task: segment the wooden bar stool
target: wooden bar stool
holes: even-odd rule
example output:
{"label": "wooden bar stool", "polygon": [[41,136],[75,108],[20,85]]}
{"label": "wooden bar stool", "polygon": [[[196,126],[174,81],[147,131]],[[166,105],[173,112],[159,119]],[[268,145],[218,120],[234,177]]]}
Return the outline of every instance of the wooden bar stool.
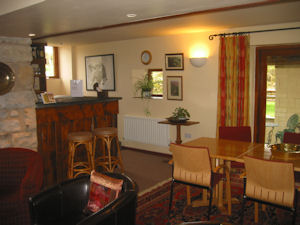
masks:
{"label": "wooden bar stool", "polygon": [[[68,178],[71,178],[79,176],[78,175],[86,173],[86,174],[90,174],[93,169],[94,169],[93,152],[93,136],[92,132],[72,132],[68,134],[69,148],[68,169]],[[80,145],[84,145],[87,156],[87,161],[74,161],[75,157],[75,151],[77,151]]]}
{"label": "wooden bar stool", "polygon": [[[103,128],[98,128],[94,129],[93,133],[94,135],[94,148],[93,152],[94,156],[94,163],[95,167],[100,166],[110,172],[113,172],[115,168],[119,165],[120,168],[123,173],[124,169],[119,145],[118,133],[117,128],[111,127],[105,127]],[[96,157],[96,148],[97,140],[101,139],[101,151],[100,156]],[[112,148],[112,141],[115,140],[117,150],[116,155],[112,155],[111,146]]]}

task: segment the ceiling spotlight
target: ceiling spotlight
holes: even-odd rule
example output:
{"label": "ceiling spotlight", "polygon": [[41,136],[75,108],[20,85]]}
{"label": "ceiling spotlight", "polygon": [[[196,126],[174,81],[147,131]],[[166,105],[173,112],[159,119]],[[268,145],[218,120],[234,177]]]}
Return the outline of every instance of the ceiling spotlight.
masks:
{"label": "ceiling spotlight", "polygon": [[29,33],[28,35],[29,37],[33,37],[37,35],[33,33]]}
{"label": "ceiling spotlight", "polygon": [[133,18],[137,16],[138,15],[131,13],[133,14],[127,14],[126,16],[129,18]]}

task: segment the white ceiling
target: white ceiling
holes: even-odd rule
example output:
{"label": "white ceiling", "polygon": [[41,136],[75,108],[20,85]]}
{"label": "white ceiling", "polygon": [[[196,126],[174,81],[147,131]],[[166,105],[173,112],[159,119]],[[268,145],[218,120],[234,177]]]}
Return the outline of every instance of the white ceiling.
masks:
{"label": "white ceiling", "polygon": [[[206,31],[215,32],[219,30],[240,27],[296,22],[300,22],[300,1],[280,0],[85,0],[0,0],[0,36],[27,37],[29,33],[35,33],[38,37],[45,37],[42,41],[55,44],[80,44],[155,36],[174,34],[179,34]],[[129,18],[125,15],[131,13],[137,14],[136,18]],[[84,30],[87,32],[76,32],[80,30]],[[61,35],[65,33],[69,33],[66,35]]]}

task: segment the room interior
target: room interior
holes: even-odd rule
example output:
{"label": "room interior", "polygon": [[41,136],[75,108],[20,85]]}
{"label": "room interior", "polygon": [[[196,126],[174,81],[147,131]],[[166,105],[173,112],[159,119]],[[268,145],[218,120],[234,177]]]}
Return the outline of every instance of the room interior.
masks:
{"label": "room interior", "polygon": [[[59,48],[59,78],[50,78],[46,80],[47,92],[60,96],[71,96],[70,80],[83,80],[83,95],[96,97],[98,92],[86,90],[86,57],[114,54],[115,90],[107,92],[109,97],[120,97],[117,120],[118,134],[122,146],[155,153],[170,155],[168,143],[176,141],[176,130],[174,126],[167,126],[167,141],[159,144],[131,140],[126,133],[125,119],[130,117],[139,118],[149,118],[156,123],[170,116],[176,107],[184,107],[190,112],[192,121],[196,121],[200,124],[181,127],[181,136],[183,143],[199,137],[216,137],[217,129],[217,106],[219,63],[219,37],[208,38],[214,34],[269,30],[277,31],[250,33],[250,125],[254,129],[255,117],[255,97],[256,51],[257,47],[300,45],[300,1],[285,1],[249,0],[238,4],[239,1],[226,1],[227,5],[220,5],[215,1],[206,7],[209,1],[194,1],[176,2],[177,6],[172,6],[169,1],[163,1],[166,5],[162,5],[156,0],[140,7],[136,0],[127,5],[121,1],[117,3],[104,2],[102,6],[95,1],[88,6],[68,1],[22,1],[15,0],[3,5],[0,17],[0,61],[9,64],[17,74],[14,88],[8,94],[0,96],[1,113],[0,122],[1,126],[0,147],[26,147],[37,150],[35,107],[35,97],[33,91],[31,43],[46,43]],[[163,97],[146,99],[136,97],[134,86],[135,79],[142,76],[150,69],[163,69]],[[167,77],[182,76],[182,100],[168,100],[167,95]],[[180,70],[166,70],[166,54],[183,53],[184,68]],[[189,59],[194,57],[194,52],[201,50],[206,59],[200,67],[192,65]],[[146,65],[141,61],[141,53],[146,50],[151,53],[151,62]],[[299,112],[299,99],[295,99],[294,112]],[[273,134],[286,127],[284,126],[274,128]],[[129,14],[137,13],[136,17],[125,17]],[[28,33],[36,33],[35,37],[28,37]],[[60,9],[56,8],[54,4],[62,4]],[[296,77],[293,86],[300,82]],[[101,13],[97,12],[101,7]]]}
{"label": "room interior", "polygon": [[[57,26],[56,30],[52,30],[54,26],[50,28],[41,28],[37,36],[32,38],[34,42],[42,42],[59,47],[59,61],[60,79],[47,79],[47,91],[56,95],[70,95],[70,80],[82,80],[86,83],[85,56],[91,56],[109,54],[114,54],[115,60],[115,91],[109,91],[109,97],[122,97],[118,119],[119,137],[125,146],[167,154],[169,154],[168,146],[157,146],[124,139],[124,116],[146,117],[145,108],[151,109],[149,117],[162,120],[170,116],[175,108],[181,106],[187,108],[191,115],[191,120],[198,121],[199,125],[186,127],[182,127],[182,140],[186,141],[203,136],[216,137],[216,128],[218,69],[218,36],[211,40],[207,37],[213,34],[223,33],[277,29],[294,28],[299,26],[299,17],[296,11],[299,6],[299,1],[276,1],[272,4],[268,1],[247,1],[249,4],[234,6],[234,1],[229,8],[217,8],[219,5],[212,5],[213,9],[201,10],[197,13],[193,12],[184,12],[179,16],[168,15],[165,19],[149,18],[138,18],[134,21],[130,22],[119,21],[114,27],[106,24],[95,26],[93,22],[87,27],[77,27],[65,28]],[[283,45],[298,44],[299,29],[292,29],[269,32],[252,33],[250,40],[251,51],[250,56],[250,97],[250,123],[253,128],[254,120],[255,60],[255,46]],[[163,69],[164,82],[163,99],[142,100],[134,97],[134,78],[142,75],[149,69]],[[1,32],[1,36],[26,37],[29,33],[33,33],[35,29],[24,26],[17,35],[15,30],[6,22],[14,18],[23,18],[24,14],[30,10],[45,10],[43,4],[51,4],[47,1],[8,13],[2,15],[4,28]],[[183,101],[167,100],[166,76],[181,76],[183,80]],[[171,53],[184,53],[184,70],[165,70],[165,55]],[[190,61],[193,51],[203,51],[207,58],[206,63],[200,67],[193,66]],[[140,62],[141,54],[145,49],[152,53],[152,62],[147,65]],[[174,141],[176,136],[176,128],[169,126],[169,141]],[[83,84],[83,96],[97,96],[95,91],[87,91]],[[16,26],[20,26],[20,21],[12,23]],[[41,19],[41,24],[47,22],[45,18]],[[36,12],[32,11],[32,15],[36,16]],[[201,7],[194,3],[194,7]],[[34,20],[30,16],[27,20]]]}

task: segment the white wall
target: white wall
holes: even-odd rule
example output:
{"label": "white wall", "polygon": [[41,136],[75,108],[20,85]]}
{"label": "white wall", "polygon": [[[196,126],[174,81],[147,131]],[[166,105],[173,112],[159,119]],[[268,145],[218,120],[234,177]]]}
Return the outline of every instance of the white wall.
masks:
{"label": "white wall", "polygon": [[[109,95],[123,97],[119,104],[120,112],[118,119],[119,134],[121,141],[123,136],[123,116],[128,114],[133,115],[144,116],[144,110],[148,103],[152,117],[159,118],[165,118],[171,115],[172,111],[179,106],[187,108],[191,115],[191,120],[199,121],[200,124],[187,127],[182,127],[182,137],[183,141],[189,141],[184,137],[186,133],[190,133],[192,139],[202,136],[215,137],[216,133],[217,100],[218,80],[218,52],[219,42],[218,37],[211,41],[207,37],[214,32],[203,33],[180,35],[157,37],[102,43],[80,46],[74,46],[72,49],[72,67],[73,77],[84,80],[84,90],[85,88],[85,56],[108,54],[115,54],[116,92],[110,92]],[[162,68],[164,73],[165,81],[167,76],[183,76],[183,101],[166,100],[166,91],[163,100],[151,100],[147,101],[135,98],[133,96],[134,89],[132,85],[131,76],[138,72],[142,73],[150,68]],[[252,99],[251,106],[251,123],[253,123],[254,94],[255,50],[255,46],[259,45],[289,43],[300,43],[300,30],[292,30],[276,32],[251,34],[250,40],[251,46],[251,67],[250,71],[251,81],[251,91],[250,95]],[[198,44],[205,45],[209,50],[209,55],[207,63],[202,68],[195,68],[190,64],[188,59],[190,50],[194,44]],[[165,71],[165,58],[166,53],[184,53],[184,71]],[[141,64],[140,55],[143,50],[149,50],[152,54],[152,62],[148,65]],[[126,143],[133,147],[168,153],[168,149],[154,146],[137,145],[134,143]],[[273,26],[242,28],[233,31],[269,29],[282,26],[286,27],[299,26],[299,24],[288,24]],[[170,127],[171,137],[172,141],[176,139],[176,127]],[[91,95],[96,96],[96,93],[83,91],[85,95]],[[230,30],[222,32],[232,32]]]}

